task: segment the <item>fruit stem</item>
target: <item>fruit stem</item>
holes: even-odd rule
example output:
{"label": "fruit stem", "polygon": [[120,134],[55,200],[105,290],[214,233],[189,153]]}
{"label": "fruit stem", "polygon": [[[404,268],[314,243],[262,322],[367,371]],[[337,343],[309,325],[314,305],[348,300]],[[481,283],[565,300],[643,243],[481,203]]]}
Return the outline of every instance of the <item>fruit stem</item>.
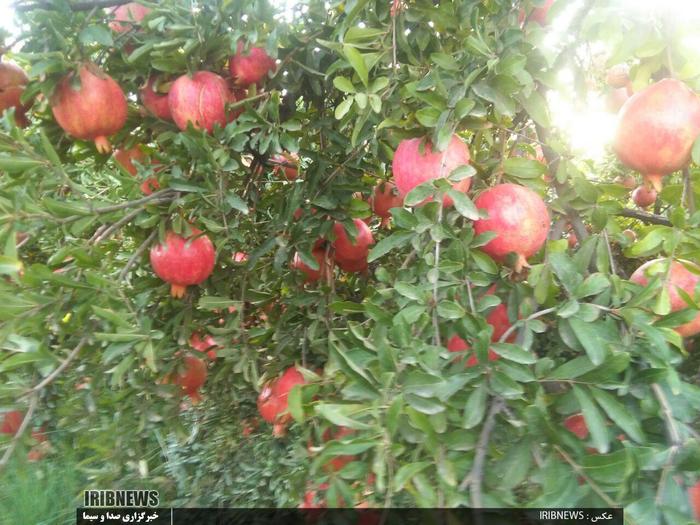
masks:
{"label": "fruit stem", "polygon": [[524,268],[529,268],[530,266],[527,261],[527,260],[524,255],[520,254],[517,254],[517,259],[514,266],[514,271],[517,275],[518,274],[522,272]]}

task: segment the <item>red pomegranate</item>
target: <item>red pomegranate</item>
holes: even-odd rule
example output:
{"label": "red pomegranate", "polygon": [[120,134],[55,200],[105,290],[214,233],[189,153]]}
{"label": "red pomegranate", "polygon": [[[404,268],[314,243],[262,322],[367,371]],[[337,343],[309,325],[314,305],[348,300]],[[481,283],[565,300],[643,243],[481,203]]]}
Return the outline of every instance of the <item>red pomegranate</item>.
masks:
{"label": "red pomegranate", "polygon": [[0,62],[0,114],[11,107],[15,107],[15,120],[18,125],[22,127],[28,126],[29,122],[26,117],[26,113],[28,109],[28,105],[21,104],[20,99],[28,82],[28,79],[23,69],[11,62]]}
{"label": "red pomegranate", "polygon": [[570,416],[566,418],[564,422],[564,426],[570,431],[576,435],[580,439],[585,439],[589,436],[589,431],[583,415],[581,414],[576,414]]}
{"label": "red pomegranate", "polygon": [[19,429],[24,419],[24,414],[22,411],[14,410],[5,413],[2,423],[0,426],[0,433],[15,435]]}
{"label": "red pomegranate", "polygon": [[366,258],[362,259],[352,260],[340,259],[336,259],[335,261],[340,269],[348,273],[361,273],[365,272],[368,268],[368,262]]}
{"label": "red pomegranate", "polygon": [[189,396],[195,402],[200,399],[199,390],[206,381],[207,373],[207,368],[205,363],[201,359],[187,354],[184,359],[184,370],[175,377],[174,383],[179,385],[184,393]]}
{"label": "red pomegranate", "polygon": [[276,66],[275,60],[269,56],[263,48],[255,47],[251,47],[248,52],[244,51],[244,43],[239,41],[237,45],[237,53],[229,59],[229,68],[231,76],[237,85],[246,86],[253,84],[260,85],[269,72],[275,70]]}
{"label": "red pomegranate", "polygon": [[289,393],[294,386],[306,384],[302,374],[295,367],[291,367],[286,369],[280,378],[273,384],[273,394],[277,399],[279,411],[280,414],[284,413],[287,409],[288,403],[287,399]]}
{"label": "red pomegranate", "polygon": [[196,228],[192,228],[192,237],[185,238],[171,231],[166,234],[165,243],[156,245],[150,249],[150,261],[155,273],[163,280],[171,284],[171,296],[176,297],[183,297],[187,286],[200,284],[210,275],[213,270],[215,262],[215,249],[209,238]]}
{"label": "red pomegranate", "polygon": [[298,176],[299,156],[295,153],[274,154],[270,159],[270,163],[274,165],[273,174],[277,177],[284,176],[289,181],[294,181]]}
{"label": "red pomegranate", "polygon": [[371,207],[376,216],[382,219],[381,226],[387,226],[391,216],[390,209],[403,206],[403,199],[398,193],[398,191],[394,183],[387,181],[380,181],[375,187],[372,195],[369,201]]}
{"label": "red pomegranate", "polygon": [[232,261],[236,263],[240,264],[244,263],[248,261],[248,254],[244,252],[235,252],[232,256]]}
{"label": "red pomegranate", "polygon": [[145,16],[151,12],[151,9],[136,2],[130,2],[116,7],[113,11],[114,20],[109,23],[109,27],[114,31],[118,33],[126,32],[134,26],[138,26]]}
{"label": "red pomegranate", "polygon": [[[540,7],[534,9],[527,18],[528,21],[533,21],[537,23],[541,26],[545,26],[547,23],[547,15],[555,0],[545,0],[544,4]],[[521,9],[519,13],[519,23],[521,24],[525,21],[526,17],[525,11]]]}
{"label": "red pomegranate", "polygon": [[[400,195],[404,197],[417,186],[430,180],[448,177],[457,167],[469,164],[470,156],[468,146],[455,134],[444,152],[433,152],[430,140],[419,138],[408,139],[402,141],[395,152],[392,164],[393,178]],[[453,184],[453,188],[458,191],[467,192],[471,184],[471,178],[466,178]],[[452,199],[445,195],[443,205],[448,207],[453,205]]]}
{"label": "red pomegranate", "polygon": [[140,164],[145,164],[147,156],[138,145],[137,145],[127,149],[116,149],[113,154],[115,161],[123,167],[130,175],[135,176],[138,170],[136,165],[134,165],[132,161],[136,161]]}
{"label": "red pomegranate", "polygon": [[[695,289],[700,279],[700,266],[688,261],[671,261],[671,266],[667,282],[663,285],[667,287],[671,305],[672,313],[689,307],[677,291],[682,290],[691,297],[695,297]],[[647,286],[651,276],[658,274],[663,278],[668,267],[665,263],[666,259],[656,259],[643,264],[630,276],[630,281],[641,286]],[[674,329],[684,338],[700,333],[700,312],[694,319]],[[695,273],[688,270],[685,266],[693,268]]]}
{"label": "red pomegranate", "polygon": [[476,207],[487,212],[488,218],[474,221],[474,229],[477,234],[493,232],[498,235],[481,248],[496,260],[503,261],[509,253],[516,253],[518,258],[514,268],[516,273],[528,265],[526,259],[536,253],[545,243],[550,227],[550,220],[546,205],[537,193],[520,185],[507,183],[494,186],[481,193],[475,201]]}
{"label": "red pomegranate", "polygon": [[[335,472],[339,471],[347,464],[357,459],[357,456],[353,455],[341,455],[339,456],[335,456],[324,465],[324,470],[331,472]],[[323,441],[326,442],[333,440],[341,440],[346,437],[353,435],[355,430],[342,426],[332,429],[330,428],[325,431],[322,437]]]}
{"label": "red pomegranate", "polygon": [[353,222],[357,231],[354,241],[350,239],[343,224],[336,222],[333,227],[335,238],[333,242],[334,254],[335,261],[351,261],[366,260],[369,251],[369,247],[375,242],[371,231],[366,223],[360,219],[354,219]]}
{"label": "red pomegranate", "polygon": [[217,356],[216,350],[221,348],[210,335],[205,335],[203,338],[198,332],[193,332],[190,338],[189,343],[192,348],[207,355],[211,360],[215,360]]}
{"label": "red pomegranate", "polygon": [[651,205],[655,204],[657,197],[657,191],[652,187],[643,184],[638,187],[632,192],[632,198],[634,202],[638,207],[642,208],[646,208]]}
{"label": "red pomegranate", "polygon": [[630,190],[634,189],[637,185],[637,180],[633,175],[629,174],[624,176],[621,175],[616,178],[614,182],[621,185],[626,188]]}
{"label": "red pomegranate", "polygon": [[172,118],[177,126],[183,131],[187,129],[188,123],[192,124],[194,128],[199,130],[204,129],[208,132],[212,132],[216,123],[223,128],[230,119],[230,115],[227,111],[226,104],[235,102],[235,97],[230,91],[224,79],[214,73],[206,71],[200,71],[191,76],[185,75],[181,76],[172,84],[168,96],[168,102]]}
{"label": "red pomegranate", "polygon": [[163,87],[156,76],[151,76],[144,87],[139,90],[141,100],[145,108],[153,115],[158,118],[171,121],[172,117],[170,109],[168,92],[160,92],[159,89]]}
{"label": "red pomegranate", "polygon": [[274,423],[280,410],[279,410],[277,398],[273,394],[273,386],[274,382],[272,382],[263,387],[257,399],[257,406],[261,417],[268,423]]}
{"label": "red pomegranate", "polygon": [[260,392],[257,402],[258,409],[262,418],[269,423],[274,424],[273,433],[276,437],[280,437],[284,435],[286,431],[286,427],[291,417],[287,414],[288,400],[288,394],[294,386],[305,384],[305,380],[299,371],[294,367],[290,367],[277,379],[267,384]]}
{"label": "red pomegranate", "polygon": [[692,145],[700,133],[700,99],[686,84],[674,79],[664,79],[633,95],[624,105],[620,111],[614,144],[614,148],[621,162],[640,173],[658,192],[661,188],[661,178],[684,167],[689,163]]}
{"label": "red pomegranate", "polygon": [[[453,335],[448,341],[446,346],[449,352],[464,352],[470,350],[471,346],[463,339],[457,335]],[[466,367],[473,367],[479,363],[477,356],[473,354],[467,358]],[[489,348],[488,353],[488,360],[493,361],[499,359],[499,355]]]}
{"label": "red pomegranate", "polygon": [[306,275],[306,282],[308,283],[317,281],[325,276],[329,270],[327,261],[326,260],[326,249],[322,247],[317,247],[312,250],[312,254],[318,263],[319,265],[319,269],[315,270],[303,262],[299,254],[300,253],[295,253],[294,257],[290,265],[292,269],[300,271]]}
{"label": "red pomegranate", "polygon": [[572,249],[577,245],[578,241],[576,234],[572,231],[570,231],[567,237],[568,246]]}
{"label": "red pomegranate", "polygon": [[694,519],[698,522],[700,522],[700,481],[688,489],[688,494],[690,502],[692,512]]}
{"label": "red pomegranate", "polygon": [[140,188],[143,194],[147,196],[160,189],[160,186],[157,179],[155,177],[151,177],[146,179],[141,183]]}
{"label": "red pomegranate", "polygon": [[61,128],[69,134],[78,139],[94,141],[98,151],[102,153],[111,152],[111,146],[107,137],[119,131],[125,125],[127,114],[127,103],[124,93],[117,83],[94,64],[88,62],[79,69],[80,87],[76,89],[72,85],[74,73],[69,73],[58,84],[51,99],[51,105],[54,117]]}

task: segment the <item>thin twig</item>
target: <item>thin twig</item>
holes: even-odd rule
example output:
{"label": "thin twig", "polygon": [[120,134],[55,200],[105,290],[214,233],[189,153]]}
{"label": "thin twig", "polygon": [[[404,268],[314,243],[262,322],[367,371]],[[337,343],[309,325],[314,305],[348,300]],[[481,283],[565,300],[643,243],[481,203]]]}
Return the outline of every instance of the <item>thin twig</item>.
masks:
{"label": "thin twig", "polygon": [[580,476],[584,479],[596,494],[600,497],[611,507],[616,507],[619,505],[607,495],[586,473],[580,465],[579,465],[562,449],[555,444],[554,448],[573,469]]}
{"label": "thin twig", "polygon": [[662,216],[639,210],[625,208],[616,213],[616,215],[624,217],[633,218],[649,224],[652,224],[668,226],[673,226],[670,220]]}
{"label": "thin twig", "polygon": [[76,346],[58,367],[39,383],[19,396],[20,398],[37,392],[43,389],[56,379],[68,366],[78,354],[87,342],[89,336],[83,336]]}
{"label": "thin twig", "polygon": [[118,204],[100,207],[98,208],[91,208],[91,212],[98,214],[110,213],[116,211],[141,205],[155,200],[161,201],[170,201],[175,199],[176,197],[173,189],[166,189],[155,192],[150,195],[137,199]]}
{"label": "thin twig", "polygon": [[137,209],[132,211],[113,224],[102,231],[94,240],[94,244],[98,244],[108,238],[119,229],[126,224],[133,220],[137,215],[141,213],[142,209]]}
{"label": "thin twig", "polygon": [[120,273],[118,277],[118,282],[122,282],[124,280],[130,269],[136,262],[153,241],[158,234],[158,229],[151,231],[151,233],[137,249],[132,255],[127,262],[125,266]]}
{"label": "thin twig", "polygon": [[663,489],[673,464],[676,455],[679,451],[682,445],[681,437],[670,404],[663,391],[658,383],[653,383],[652,389],[661,407],[664,418],[667,423],[667,428],[671,444],[669,455],[662,471],[655,500],[658,506],[663,498]]}
{"label": "thin twig", "polygon": [[0,460],[0,471],[2,471],[9,461],[19,441],[28,427],[38,402],[38,396],[36,393],[31,397],[28,409],[21,424],[5,452]]}
{"label": "thin twig", "polygon": [[512,325],[503,333],[498,342],[505,342],[509,337],[521,324],[525,324],[530,321],[556,311],[556,308],[553,307],[541,310],[532,314],[528,317],[523,320],[520,320]]}

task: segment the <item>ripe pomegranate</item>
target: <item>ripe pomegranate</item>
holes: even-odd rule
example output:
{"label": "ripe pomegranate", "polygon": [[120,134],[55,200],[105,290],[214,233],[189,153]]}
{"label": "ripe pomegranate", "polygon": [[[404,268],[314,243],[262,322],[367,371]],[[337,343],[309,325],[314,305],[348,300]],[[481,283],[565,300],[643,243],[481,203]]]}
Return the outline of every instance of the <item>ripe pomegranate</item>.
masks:
{"label": "ripe pomegranate", "polygon": [[[446,346],[449,352],[462,352],[470,350],[471,346],[463,339],[457,335],[453,335],[448,341]],[[466,363],[466,367],[473,367],[479,363],[477,356],[473,354],[468,357]],[[489,348],[488,353],[488,360],[493,361],[499,359],[499,355]]]}
{"label": "ripe pomegranate", "polygon": [[[339,455],[341,456],[336,456],[325,464],[323,468],[327,471],[334,472],[340,471],[345,465],[357,459],[357,456],[353,455]],[[324,433],[322,437],[323,441],[326,442],[333,440],[341,440],[346,437],[353,435],[355,430],[342,426],[333,429],[329,428]]]}
{"label": "ripe pomegranate", "polygon": [[147,196],[160,189],[160,186],[157,179],[155,177],[151,177],[146,179],[141,183],[140,188],[143,194]]}
{"label": "ripe pomegranate", "polygon": [[183,372],[177,375],[174,380],[174,383],[180,386],[183,392],[191,398],[193,402],[198,402],[201,398],[199,390],[206,380],[207,374],[207,368],[205,363],[200,359],[191,355],[187,355],[184,359],[185,363]]}
{"label": "ripe pomegranate", "polygon": [[362,273],[368,270],[368,262],[366,258],[364,259],[352,260],[340,259],[336,259],[337,264],[340,269],[348,273]]}
{"label": "ripe pomegranate", "polygon": [[688,489],[688,495],[694,519],[700,523],[700,481]]}
{"label": "ripe pomegranate", "polygon": [[[663,285],[667,288],[670,300],[672,313],[689,307],[678,293],[678,288],[695,298],[695,289],[700,280],[700,276],[688,270],[686,266],[694,268],[695,272],[700,272],[700,266],[688,261],[672,261],[668,279]],[[630,278],[631,282],[646,287],[650,279],[649,270],[655,267],[655,274],[660,271],[663,279],[667,266],[660,263],[665,259],[657,259],[645,263],[635,270]],[[700,312],[694,319],[674,329],[684,338],[700,333]]]}
{"label": "ripe pomegranate", "polygon": [[642,208],[646,208],[651,205],[655,204],[657,197],[657,192],[654,188],[650,187],[645,184],[643,184],[638,187],[632,192],[632,198],[634,202],[638,207]]}
{"label": "ripe pomegranate", "polygon": [[21,104],[20,99],[28,82],[28,79],[23,69],[11,62],[0,62],[0,114],[11,107],[15,107],[15,121],[21,128],[26,126],[30,123],[26,117],[28,106]]}
{"label": "ripe pomegranate", "polygon": [[569,248],[574,248],[578,242],[577,236],[576,236],[575,232],[571,231],[568,235],[567,240]]}
{"label": "ripe pomegranate", "polygon": [[566,418],[564,422],[564,426],[570,431],[575,434],[578,438],[583,440],[587,438],[589,434],[589,430],[582,414],[576,414],[570,416]]}
{"label": "ripe pomegranate", "polygon": [[170,109],[168,92],[161,93],[158,89],[162,87],[157,76],[151,76],[144,87],[139,90],[141,100],[145,108],[153,115],[158,118],[171,121],[172,117]]}
{"label": "ripe pomegranate", "polygon": [[232,257],[232,261],[239,264],[244,263],[248,261],[248,254],[244,252],[235,252]]}
{"label": "ripe pomegranate", "polygon": [[231,116],[226,107],[227,103],[235,102],[235,98],[229,89],[224,79],[217,74],[207,71],[198,71],[191,76],[183,75],[172,84],[168,96],[168,102],[172,118],[177,126],[184,131],[190,122],[196,130],[204,129],[211,134],[216,124],[222,127],[229,121]]}
{"label": "ripe pomegranate", "polygon": [[132,163],[136,161],[140,164],[144,165],[147,157],[138,145],[137,145],[127,149],[118,149],[114,151],[114,155],[115,161],[123,167],[127,172],[133,176],[137,175],[138,167]]}
{"label": "ripe pomegranate", "polygon": [[[527,18],[528,21],[533,21],[537,23],[541,26],[547,25],[547,15],[555,0],[546,0],[543,6],[534,9]],[[526,18],[526,13],[522,8],[519,13],[519,23],[522,25]]]}
{"label": "ripe pomegranate", "polygon": [[298,176],[299,156],[295,153],[274,154],[270,159],[270,163],[274,164],[273,173],[278,178],[282,175],[289,181],[294,181]]}
{"label": "ripe pomegranate", "polygon": [[263,48],[255,47],[251,47],[248,52],[245,51],[243,42],[239,41],[237,45],[237,53],[229,59],[229,68],[231,76],[237,85],[242,86],[247,86],[253,84],[260,85],[269,72],[275,70],[276,66],[275,60],[269,56]]}
{"label": "ripe pomegranate", "polygon": [[498,235],[481,249],[495,259],[502,262],[509,253],[516,253],[518,258],[514,267],[516,274],[528,265],[526,259],[536,253],[543,245],[546,240],[550,226],[550,220],[546,205],[538,194],[527,188],[515,184],[507,183],[494,186],[481,193],[475,201],[476,207],[488,213],[488,218],[474,221],[474,229],[477,235],[490,231]]}
{"label": "ripe pomegranate", "polygon": [[360,219],[354,219],[353,221],[357,231],[354,241],[351,241],[347,233],[343,224],[336,222],[333,227],[335,238],[333,242],[334,254],[335,261],[353,261],[366,260],[369,251],[369,247],[375,242],[371,231],[366,223]]}
{"label": "ripe pomegranate", "polygon": [[171,231],[166,234],[165,243],[156,245],[150,249],[150,261],[155,273],[163,280],[171,284],[171,296],[176,297],[183,297],[188,285],[197,285],[204,281],[212,272],[215,264],[215,250],[213,245],[206,235],[202,235],[200,230],[192,227],[192,237],[185,238]]}
{"label": "ripe pomegranate", "polygon": [[294,367],[290,367],[277,379],[264,386],[259,395],[257,402],[258,410],[262,418],[269,423],[274,424],[273,429],[273,435],[280,437],[286,433],[286,428],[291,418],[287,412],[288,402],[288,394],[295,385],[301,385],[305,384],[304,378],[298,370]]}
{"label": "ripe pomegranate", "polygon": [[614,148],[621,162],[640,173],[659,192],[662,178],[686,166],[690,160],[691,148],[700,131],[700,99],[686,84],[674,79],[664,79],[633,95],[624,105],[620,111],[614,144]]}
{"label": "ripe pomegranate", "polygon": [[279,411],[280,414],[284,413],[287,409],[288,403],[287,401],[288,395],[294,386],[305,384],[305,381],[301,373],[294,367],[289,367],[273,385],[273,394],[277,399]]}
{"label": "ripe pomegranate", "polygon": [[189,343],[192,348],[202,353],[206,353],[210,360],[215,360],[217,357],[216,349],[221,349],[212,336],[208,335],[203,337],[195,331],[190,338]]}
{"label": "ripe pomegranate", "polygon": [[[468,147],[457,135],[453,136],[445,152],[434,152],[429,140],[418,138],[403,140],[399,145],[396,151],[392,162],[393,178],[400,195],[404,197],[417,186],[430,180],[448,177],[457,167],[469,164],[470,156]],[[463,192],[467,192],[471,184],[471,178],[466,178],[453,184],[453,189]],[[446,195],[443,199],[443,205],[449,207],[453,205],[453,200]],[[421,145],[425,146],[421,155]]]}
{"label": "ripe pomegranate", "polygon": [[120,33],[128,31],[134,26],[139,25],[143,18],[151,12],[151,9],[136,2],[130,2],[116,7],[113,11],[114,20],[109,23],[109,27],[115,32]]}
{"label": "ripe pomegranate", "polygon": [[381,225],[385,227],[387,226],[391,217],[390,209],[403,206],[403,199],[398,193],[398,191],[394,183],[387,181],[380,181],[375,187],[372,195],[369,200],[370,205],[375,215],[382,219]]}
{"label": "ripe pomegranate", "polygon": [[629,67],[627,64],[618,64],[608,69],[606,73],[606,81],[607,85],[613,88],[626,88],[630,84]]}
{"label": "ripe pomegranate", "polygon": [[14,410],[5,413],[3,420],[2,425],[0,425],[0,433],[15,435],[19,429],[25,417],[23,411]]}
{"label": "ripe pomegranate", "polygon": [[73,137],[84,140],[93,140],[99,152],[106,153],[111,152],[111,146],[107,137],[119,131],[125,125],[127,114],[127,103],[124,93],[117,83],[94,64],[86,63],[79,69],[80,87],[76,90],[72,85],[74,73],[69,73],[58,83],[50,100],[54,117],[61,128]]}
{"label": "ripe pomegranate", "polygon": [[328,267],[328,261],[326,261],[326,249],[322,247],[317,247],[312,250],[312,254],[318,263],[320,268],[316,271],[304,263],[298,253],[295,254],[290,266],[292,269],[302,271],[306,276],[305,283],[315,282],[324,277],[330,269]]}
{"label": "ripe pomegranate", "polygon": [[263,387],[257,399],[257,406],[261,417],[268,423],[274,423],[280,410],[279,409],[277,397],[273,395],[273,388],[274,382],[271,382]]}

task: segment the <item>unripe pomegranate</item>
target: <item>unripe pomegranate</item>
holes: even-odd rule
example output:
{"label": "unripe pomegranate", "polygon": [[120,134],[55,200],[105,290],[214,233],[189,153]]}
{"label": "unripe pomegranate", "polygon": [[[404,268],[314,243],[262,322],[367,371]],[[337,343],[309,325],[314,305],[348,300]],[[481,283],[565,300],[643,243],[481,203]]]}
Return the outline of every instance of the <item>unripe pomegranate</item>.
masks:
{"label": "unripe pomegranate", "polygon": [[[694,268],[694,272],[700,272],[700,266],[688,261],[672,261],[667,281],[661,285],[666,287],[670,298],[671,312],[674,312],[689,308],[678,292],[679,288],[691,297],[695,297],[695,288],[700,280],[700,276],[688,270],[686,266]],[[641,286],[647,286],[650,279],[648,272],[650,268],[656,266],[661,272],[665,272],[666,265],[660,264],[663,259],[657,259],[648,262],[639,267],[630,277],[630,281]],[[694,319],[674,329],[683,337],[690,337],[700,332],[700,312]],[[666,273],[661,273],[662,278]]]}
{"label": "unripe pomegranate", "polygon": [[627,88],[630,82],[629,71],[629,66],[626,64],[618,64],[608,69],[606,73],[606,81],[607,85],[613,88]]}
{"label": "unripe pomegranate", "polygon": [[118,33],[126,32],[136,25],[139,25],[143,18],[151,12],[151,9],[136,2],[130,2],[116,7],[113,11],[114,20],[109,23],[109,27],[114,31]]}
{"label": "unripe pomegranate", "polygon": [[[333,472],[339,471],[347,464],[357,459],[357,456],[353,455],[340,455],[342,456],[337,456],[325,463],[324,468],[326,471]],[[323,441],[326,442],[333,440],[341,440],[346,437],[353,435],[355,430],[342,426],[332,429],[330,428],[325,431],[322,437]]]}
{"label": "unripe pomegranate", "polygon": [[[448,177],[457,167],[469,164],[470,156],[468,147],[457,135],[453,136],[448,146],[444,152],[434,152],[429,140],[418,138],[403,140],[399,145],[396,151],[392,162],[393,178],[400,195],[404,197],[418,185],[434,179]],[[471,186],[471,178],[466,178],[453,184],[453,189],[466,193]],[[454,205],[452,199],[446,195],[443,199],[443,205],[447,207]],[[421,155],[421,146],[423,146],[423,152]]]}
{"label": "unripe pomegranate", "polygon": [[2,425],[0,425],[0,433],[8,434],[14,436],[19,429],[25,417],[23,412],[18,410],[14,410],[5,413],[3,420]]}
{"label": "unripe pomegranate", "polygon": [[21,104],[20,99],[28,82],[28,78],[22,68],[11,62],[0,62],[0,114],[11,107],[15,107],[15,121],[21,127],[26,127],[29,123],[26,117],[26,112],[29,106]]}
{"label": "unripe pomegranate", "polygon": [[369,247],[375,242],[371,231],[366,223],[360,219],[354,219],[353,222],[357,231],[354,241],[351,241],[347,233],[343,224],[336,222],[333,227],[335,238],[333,242],[334,254],[334,258],[337,262],[338,260],[351,261],[366,260],[369,251]]}
{"label": "unripe pomegranate", "polygon": [[700,481],[688,489],[688,494],[691,507],[692,514],[694,518],[697,522],[700,522]]}
{"label": "unripe pomegranate", "polygon": [[192,227],[192,236],[187,239],[171,231],[166,234],[165,243],[156,245],[150,249],[150,261],[155,273],[163,280],[171,284],[171,296],[176,297],[183,297],[187,286],[200,284],[210,275],[213,270],[215,262],[215,250],[213,245],[206,235],[199,235],[201,231]]}
{"label": "unripe pomegranate", "polygon": [[229,61],[229,68],[231,76],[237,85],[246,86],[253,84],[260,85],[269,72],[275,70],[276,66],[275,60],[269,56],[263,48],[255,47],[251,47],[248,52],[244,51],[244,43],[239,41],[237,45],[237,50],[236,55],[232,56]]}
{"label": "unripe pomegranate", "polygon": [[229,120],[230,115],[225,105],[235,101],[234,95],[230,91],[224,79],[218,75],[207,71],[198,71],[191,76],[185,75],[178,78],[172,85],[168,95],[168,102],[172,118],[177,126],[184,131],[190,122],[196,130],[204,129],[211,134],[216,124],[223,128]]}
{"label": "unripe pomegranate", "polygon": [[[555,0],[546,0],[543,6],[534,9],[527,18],[528,21],[532,21],[537,23],[542,26],[545,26],[547,23],[547,15]],[[521,24],[525,21],[526,17],[525,11],[522,8],[519,13],[519,23]]]}
{"label": "unripe pomegranate", "polygon": [[147,157],[138,145],[127,149],[118,149],[114,151],[114,160],[123,167],[130,175],[135,176],[138,170],[136,165],[134,165],[132,161],[136,161],[140,164],[144,164]]}
{"label": "unripe pomegranate", "polygon": [[503,261],[509,253],[515,253],[518,257],[514,267],[516,273],[528,265],[526,259],[536,253],[546,241],[550,226],[550,220],[546,205],[537,193],[520,185],[507,183],[494,186],[481,193],[475,201],[476,207],[488,213],[488,218],[474,221],[474,229],[477,235],[487,232],[493,232],[498,235],[481,248],[482,250],[498,261]]}
{"label": "unripe pomegranate", "polygon": [[692,145],[700,132],[700,99],[687,85],[675,79],[664,79],[633,95],[624,105],[620,111],[614,144],[614,148],[621,162],[638,171],[659,191],[662,177],[681,169],[689,163]]}
{"label": "unripe pomegranate", "polygon": [[645,184],[643,184],[638,187],[632,192],[632,198],[636,205],[641,208],[645,208],[655,203],[657,198],[657,192],[654,188],[650,187]]}
{"label": "unripe pomegranate", "polygon": [[127,103],[124,93],[117,83],[94,64],[88,62],[79,69],[80,87],[76,89],[72,86],[74,73],[70,73],[61,80],[56,87],[50,101],[54,117],[61,128],[76,139],[93,140],[99,152],[106,153],[111,152],[111,146],[107,137],[119,131],[125,125],[127,114]]}
{"label": "unripe pomegranate", "polygon": [[298,176],[299,156],[295,153],[286,153],[282,154],[273,155],[270,159],[270,163],[274,164],[273,173],[276,177],[284,176],[289,181],[294,181]]}
{"label": "unripe pomegranate", "polygon": [[376,216],[382,219],[382,226],[386,226],[391,217],[390,209],[403,206],[403,197],[400,196],[394,183],[387,181],[380,181],[375,187],[372,195],[369,201],[371,207]]}
{"label": "unripe pomegranate", "polygon": [[257,406],[261,417],[268,423],[274,423],[279,412],[277,397],[273,395],[273,386],[274,382],[271,382],[263,387],[257,399]]}
{"label": "unripe pomegranate", "polygon": [[160,84],[157,77],[151,76],[144,87],[139,90],[142,103],[147,110],[156,117],[165,120],[173,120],[170,109],[168,92],[161,93],[158,89]]}
{"label": "unripe pomegranate", "polygon": [[184,371],[175,377],[174,383],[179,385],[184,393],[189,396],[194,401],[200,400],[199,390],[206,380],[207,374],[207,368],[205,363],[201,359],[187,354],[184,359]]}
{"label": "unripe pomegranate", "polygon": [[319,269],[315,270],[303,262],[299,254],[296,252],[290,266],[292,269],[300,271],[306,275],[306,282],[308,283],[317,281],[325,276],[329,270],[326,258],[326,249],[322,247],[317,247],[312,250],[312,256],[315,258],[319,265]]}
{"label": "unripe pomegranate", "polygon": [[570,416],[566,418],[564,422],[564,426],[570,431],[575,434],[578,438],[583,440],[587,438],[589,434],[589,430],[582,414],[576,414]]}

